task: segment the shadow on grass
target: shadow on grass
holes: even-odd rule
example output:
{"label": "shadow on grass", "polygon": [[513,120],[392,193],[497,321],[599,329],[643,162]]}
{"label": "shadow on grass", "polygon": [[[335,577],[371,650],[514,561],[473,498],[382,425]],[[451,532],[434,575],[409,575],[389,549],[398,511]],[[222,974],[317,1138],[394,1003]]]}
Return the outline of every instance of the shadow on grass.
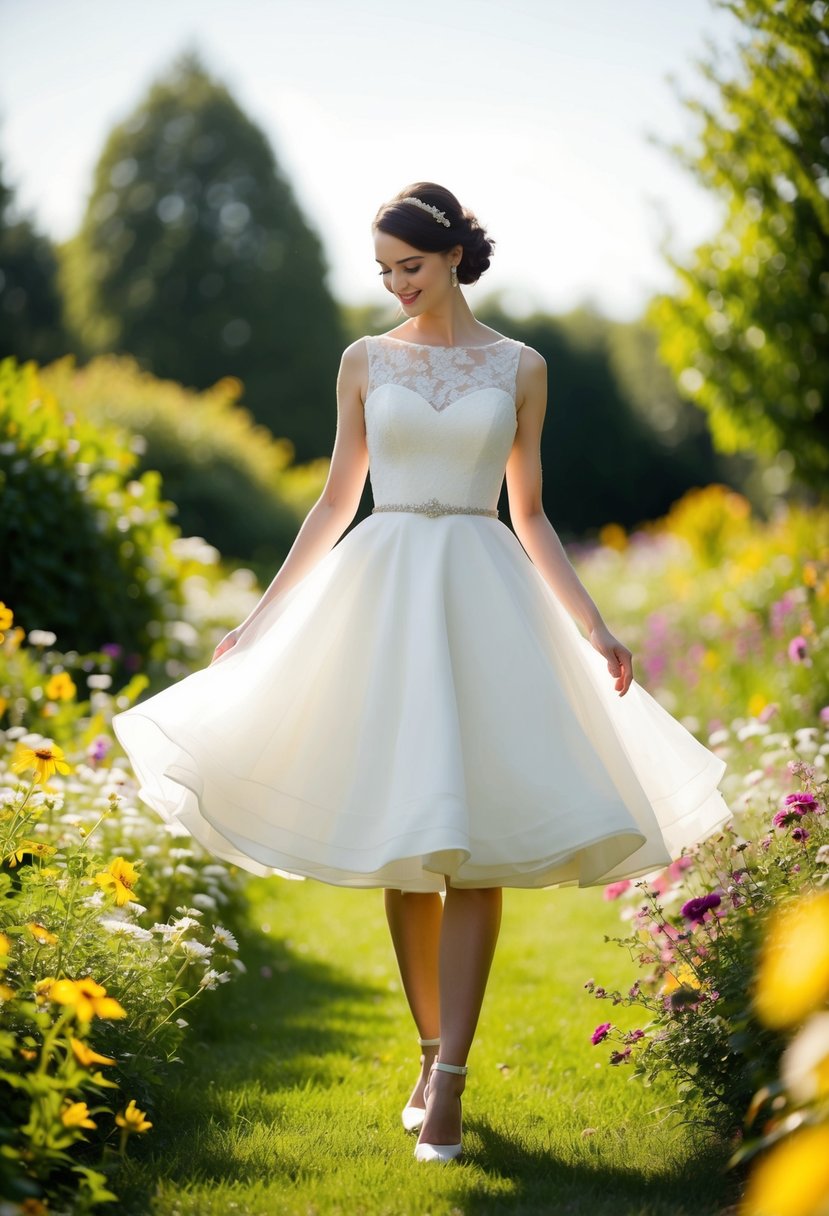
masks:
{"label": "shadow on grass", "polygon": [[292,1088],[337,1086],[343,1080],[343,1058],[359,1054],[367,1036],[388,1037],[388,1016],[383,1013],[384,988],[350,980],[347,974],[291,950],[287,943],[269,938],[252,925],[233,926],[247,971],[199,998],[200,1006],[187,1015],[192,1027],[180,1050],[181,1062],[171,1066],[170,1082],[150,1116],[154,1124],[152,1140],[133,1138],[122,1178],[112,1178],[113,1189],[123,1197],[122,1212],[144,1216],[150,1211],[153,1180],[161,1177],[184,1183],[194,1175],[238,1182],[262,1176],[255,1167],[245,1168],[235,1156],[224,1161],[213,1152],[206,1161],[201,1146],[206,1126],[244,1120],[243,1101],[234,1101],[233,1092],[269,1094]]}
{"label": "shadow on grass", "polygon": [[481,1142],[481,1149],[467,1152],[465,1160],[488,1176],[510,1181],[514,1185],[511,1194],[494,1193],[467,1184],[452,1197],[458,1212],[478,1216],[527,1216],[553,1212],[560,1216],[626,1216],[717,1216],[739,1197],[739,1181],[735,1174],[724,1171],[729,1151],[713,1142],[692,1153],[684,1162],[667,1165],[665,1170],[643,1178],[640,1170],[616,1168],[601,1161],[580,1163],[561,1160],[552,1149],[532,1148],[497,1131],[484,1120],[472,1119],[466,1125],[471,1140]]}

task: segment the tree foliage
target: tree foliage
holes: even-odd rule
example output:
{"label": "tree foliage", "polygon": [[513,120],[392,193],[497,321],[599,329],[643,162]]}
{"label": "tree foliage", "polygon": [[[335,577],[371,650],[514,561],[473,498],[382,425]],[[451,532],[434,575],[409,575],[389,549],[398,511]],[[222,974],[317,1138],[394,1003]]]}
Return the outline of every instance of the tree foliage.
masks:
{"label": "tree foliage", "polygon": [[679,160],[726,203],[722,230],[695,250],[688,266],[667,255],[680,280],[676,294],[657,296],[647,312],[660,334],[660,354],[672,370],[684,395],[708,412],[715,444],[724,452],[754,452],[777,463],[777,488],[785,489],[791,476],[806,486],[825,489],[829,463],[829,341],[829,38],[826,3],[801,0],[716,0],[741,22],[746,36],[738,45],[739,74],[732,80],[716,54],[698,65],[718,96],[717,106],[685,97],[685,105],[702,120],[697,150],[669,145]]}
{"label": "tree foliage", "polygon": [[338,311],[324,281],[326,268],[320,242],[307,223],[263,133],[240,109],[224,86],[212,79],[194,52],[185,53],[151,88],[145,100],[110,134],[94,172],[94,182],[80,231],[63,249],[63,276],[69,318],[81,356],[107,352],[131,354],[154,375],[204,389],[229,374],[243,381],[246,405],[257,420],[293,442],[300,460],[330,452],[336,427],[335,384],[342,344]]}
{"label": "tree foliage", "polygon": [[57,258],[50,240],[38,232],[31,219],[16,213],[13,189],[8,185],[0,167],[0,358],[13,354],[21,359],[47,360],[64,353],[66,346],[62,317],[62,307],[57,281]]}

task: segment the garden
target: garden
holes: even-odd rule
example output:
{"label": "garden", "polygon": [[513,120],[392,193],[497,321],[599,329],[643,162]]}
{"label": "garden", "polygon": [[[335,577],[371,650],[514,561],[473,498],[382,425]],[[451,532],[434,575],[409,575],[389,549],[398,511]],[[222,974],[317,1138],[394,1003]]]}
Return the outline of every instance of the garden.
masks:
{"label": "garden", "polygon": [[[818,1213],[829,1189],[829,838],[826,767],[829,750],[829,513],[791,504],[762,521],[738,492],[716,484],[685,494],[663,518],[630,533],[611,523],[593,543],[571,546],[573,562],[615,632],[632,648],[642,684],[728,764],[721,788],[734,816],[723,831],[648,878],[585,891],[507,892],[504,929],[474,1057],[465,1163],[434,1183],[414,1168],[396,1108],[417,1055],[376,894],[246,875],[213,859],[147,811],[111,730],[112,716],[152,689],[208,661],[217,640],[259,597],[255,579],[203,540],[180,535],[153,475],[137,473],[127,434],[88,422],[76,399],[70,411],[34,368],[0,364],[4,400],[0,461],[5,500],[30,502],[27,545],[19,554],[23,609],[9,593],[0,605],[0,1167],[6,1213],[164,1212],[474,1212],[611,1211],[779,1216]],[[53,599],[62,545],[68,594],[84,568],[118,626],[97,649],[87,647],[95,595],[82,619]]]}

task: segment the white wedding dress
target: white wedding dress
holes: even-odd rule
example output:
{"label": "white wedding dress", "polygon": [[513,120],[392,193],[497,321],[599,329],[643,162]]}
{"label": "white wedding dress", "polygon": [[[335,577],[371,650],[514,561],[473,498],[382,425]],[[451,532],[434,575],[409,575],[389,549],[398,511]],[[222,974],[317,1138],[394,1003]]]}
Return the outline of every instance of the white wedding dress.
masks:
{"label": "white wedding dress", "polygon": [[[536,569],[512,531],[494,515],[516,429],[515,384],[522,343],[507,337],[481,347],[431,347],[382,335],[366,338],[370,376],[364,411],[375,511],[345,534],[303,579],[268,605],[236,645],[213,663],[114,717],[113,725],[139,780],[141,798],[166,820],[179,823],[214,855],[258,875],[286,873],[351,887],[387,886],[409,891],[444,891],[446,874],[456,887],[590,885],[654,872],[731,817],[717,786],[726,767],[636,682],[619,698],[604,658],[592,647]],[[436,513],[447,505],[479,512]]]}

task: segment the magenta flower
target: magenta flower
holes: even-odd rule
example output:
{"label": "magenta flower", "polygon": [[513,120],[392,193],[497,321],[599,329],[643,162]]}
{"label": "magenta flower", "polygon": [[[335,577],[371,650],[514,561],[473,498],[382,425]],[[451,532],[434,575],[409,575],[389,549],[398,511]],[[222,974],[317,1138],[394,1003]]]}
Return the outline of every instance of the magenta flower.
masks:
{"label": "magenta flower", "polygon": [[632,1047],[628,1046],[621,1051],[615,1050],[611,1053],[610,1062],[611,1065],[618,1065],[627,1061],[631,1054]]}
{"label": "magenta flower", "polygon": [[792,808],[797,807],[800,815],[811,812],[817,812],[819,809],[817,801],[812,793],[804,791],[800,791],[786,796],[785,800],[785,804]]}
{"label": "magenta flower", "polygon": [[828,705],[821,708],[819,712],[819,718],[821,722],[825,725],[829,725],[829,705]]}
{"label": "magenta flower", "polygon": [[607,885],[604,889],[603,898],[609,901],[617,899],[629,889],[632,885],[630,880],[623,880]]}
{"label": "magenta flower", "polygon": [[606,1022],[598,1025],[591,1036],[591,1041],[593,1045],[597,1045],[607,1037],[608,1033],[612,1026],[611,1022]]}
{"label": "magenta flower", "polygon": [[791,834],[792,835],[792,839],[804,843],[809,839],[810,833],[804,828],[799,826],[794,828]]}
{"label": "magenta flower", "polygon": [[629,1032],[626,1036],[627,1042],[634,1043],[643,1038],[645,1033],[643,1029],[636,1029]]}
{"label": "magenta flower", "polygon": [[681,914],[689,923],[703,923],[707,912],[721,904],[721,895],[717,892],[712,892],[707,895],[690,899],[681,908]]}
{"label": "magenta flower", "polygon": [[789,643],[787,652],[789,659],[793,662],[810,665],[811,661],[808,657],[808,644],[806,638],[801,635],[797,635]]}

